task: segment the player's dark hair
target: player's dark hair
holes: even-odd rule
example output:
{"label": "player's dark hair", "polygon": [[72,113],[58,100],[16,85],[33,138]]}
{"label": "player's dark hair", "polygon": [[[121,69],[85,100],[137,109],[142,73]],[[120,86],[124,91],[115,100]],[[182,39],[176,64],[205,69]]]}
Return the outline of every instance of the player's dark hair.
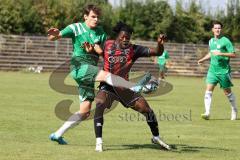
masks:
{"label": "player's dark hair", "polygon": [[128,25],[125,23],[121,21],[117,22],[117,23],[113,28],[113,32],[118,33],[121,31],[123,31],[127,32],[131,34],[133,33],[133,28]]}
{"label": "player's dark hair", "polygon": [[223,24],[219,21],[218,20],[214,20],[212,23],[212,27],[213,29],[214,25],[218,24],[222,27],[220,28],[223,28]]}
{"label": "player's dark hair", "polygon": [[101,9],[95,5],[93,4],[89,4],[85,6],[83,11],[83,15],[89,15],[90,11],[93,11],[95,14],[100,15],[101,15]]}

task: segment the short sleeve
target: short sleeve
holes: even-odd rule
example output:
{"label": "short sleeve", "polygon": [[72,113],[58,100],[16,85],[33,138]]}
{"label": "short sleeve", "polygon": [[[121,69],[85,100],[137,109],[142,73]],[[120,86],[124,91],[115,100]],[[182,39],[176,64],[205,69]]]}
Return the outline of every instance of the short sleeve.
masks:
{"label": "short sleeve", "polygon": [[226,41],[227,45],[226,43],[226,49],[228,53],[234,53],[235,51],[235,49],[233,45],[230,40],[227,39],[227,43]]}
{"label": "short sleeve", "polygon": [[70,38],[74,37],[75,33],[74,35],[74,28],[73,27],[75,26],[72,25],[68,25],[67,27],[60,31],[61,33],[61,35],[63,38],[66,37]]}
{"label": "short sleeve", "polygon": [[106,33],[104,31],[103,34],[101,37],[101,47],[104,48],[104,45],[106,41],[107,37]]}
{"label": "short sleeve", "polygon": [[133,45],[134,53],[137,58],[140,57],[149,57],[150,55],[150,48],[148,47],[143,46],[139,45]]}
{"label": "short sleeve", "polygon": [[165,55],[165,59],[169,59],[170,58],[169,53],[168,51],[164,51],[166,52]]}

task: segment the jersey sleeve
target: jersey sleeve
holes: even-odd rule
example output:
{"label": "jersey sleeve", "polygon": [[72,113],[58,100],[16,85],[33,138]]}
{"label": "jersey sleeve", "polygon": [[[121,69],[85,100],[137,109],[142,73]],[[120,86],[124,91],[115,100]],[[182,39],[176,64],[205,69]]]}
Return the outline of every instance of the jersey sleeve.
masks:
{"label": "jersey sleeve", "polygon": [[162,56],[157,56],[157,62],[159,65],[161,60],[160,57]]}
{"label": "jersey sleeve", "polygon": [[169,59],[170,58],[169,53],[168,51],[164,51],[167,53],[165,55],[165,59]]}
{"label": "jersey sleeve", "polygon": [[228,53],[235,53],[235,49],[233,45],[230,40],[227,40],[226,49]]}
{"label": "jersey sleeve", "polygon": [[208,43],[208,48],[209,52],[211,52],[211,48],[212,40],[211,38]]}
{"label": "jersey sleeve", "polygon": [[101,37],[101,43],[100,41],[101,45],[100,43],[101,48],[104,48],[104,45],[107,39],[107,36],[105,32],[104,31]]}
{"label": "jersey sleeve", "polygon": [[61,35],[64,39],[66,37],[70,38],[74,37],[75,33],[74,32],[74,28],[73,27],[75,26],[71,25],[68,25],[67,27],[60,31]]}
{"label": "jersey sleeve", "polygon": [[137,58],[142,57],[149,57],[150,55],[150,48],[148,47],[143,46],[139,45],[133,45],[134,52],[134,56]]}
{"label": "jersey sleeve", "polygon": [[104,48],[104,45],[107,38],[107,35],[104,31],[102,27],[103,26],[98,26],[96,30],[97,34],[97,36],[95,40],[92,42],[101,46],[101,48]]}

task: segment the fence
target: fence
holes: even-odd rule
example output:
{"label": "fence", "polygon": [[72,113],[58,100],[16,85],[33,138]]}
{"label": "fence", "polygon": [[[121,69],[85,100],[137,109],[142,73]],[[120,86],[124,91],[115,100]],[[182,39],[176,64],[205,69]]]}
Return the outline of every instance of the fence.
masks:
{"label": "fence", "polygon": [[[70,59],[72,47],[71,40],[69,39],[62,39],[58,41],[48,41],[46,37],[36,36],[29,36],[7,35],[0,35],[0,70],[11,71],[16,71],[28,69],[32,67],[42,66],[43,71],[50,72],[57,68],[68,60]],[[168,74],[171,75],[196,76],[203,76],[206,74],[209,62],[207,62],[201,66],[197,66],[197,60],[204,56],[208,51],[208,45],[192,44],[166,43],[165,48],[169,52],[171,59],[172,65],[169,69]],[[140,58],[133,66],[132,71],[139,71],[148,69],[154,72],[158,72],[158,67],[148,58]],[[240,77],[239,71],[240,57],[231,60],[232,72],[233,77]],[[144,46],[155,47],[157,43],[153,42],[141,41],[136,41],[133,43],[144,45]],[[236,48],[237,52],[239,51],[239,48]],[[102,63],[100,60],[99,67]],[[64,69],[68,70],[68,66]]]}

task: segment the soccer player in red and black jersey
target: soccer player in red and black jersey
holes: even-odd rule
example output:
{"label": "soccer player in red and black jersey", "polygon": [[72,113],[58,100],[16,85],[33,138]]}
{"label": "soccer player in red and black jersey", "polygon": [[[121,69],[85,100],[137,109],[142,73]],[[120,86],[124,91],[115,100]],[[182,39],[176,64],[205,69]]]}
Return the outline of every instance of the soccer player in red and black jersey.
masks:
{"label": "soccer player in red and black jersey", "polygon": [[[139,94],[132,92],[131,90],[118,87],[113,87],[105,83],[100,83],[100,89],[96,97],[96,108],[94,118],[94,124],[96,139],[96,151],[101,152],[103,151],[102,140],[103,116],[104,110],[111,107],[114,100],[121,102],[121,104],[127,108],[131,107],[130,108],[144,115],[153,135],[152,142],[158,144],[162,147],[168,150],[170,149],[169,145],[168,145],[161,140],[159,135],[158,124],[156,117],[153,111],[150,107],[146,100]],[[157,41],[158,43],[156,49],[151,48],[138,45],[131,44],[130,40],[133,29],[126,24],[122,22],[118,22],[116,26],[112,30],[117,33],[117,38],[114,40],[107,40],[104,47],[104,70],[110,72],[114,74],[122,77],[128,80],[129,71],[136,60],[140,57],[160,56],[163,52],[164,48],[163,44],[165,40],[165,35],[160,34]]]}

